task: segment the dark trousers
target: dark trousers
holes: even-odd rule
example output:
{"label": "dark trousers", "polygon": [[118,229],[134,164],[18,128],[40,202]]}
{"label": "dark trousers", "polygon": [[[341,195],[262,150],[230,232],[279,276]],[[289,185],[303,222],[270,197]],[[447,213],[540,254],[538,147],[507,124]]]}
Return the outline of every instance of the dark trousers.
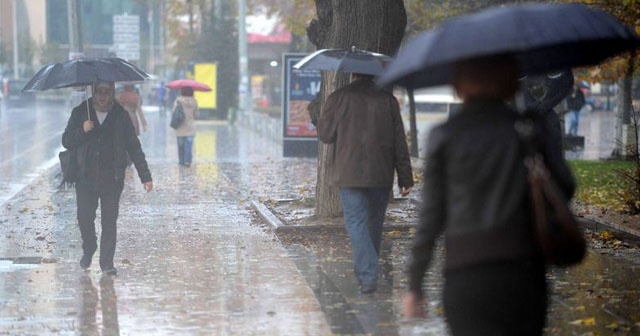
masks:
{"label": "dark trousers", "polygon": [[499,263],[484,265],[446,272],[443,300],[445,315],[452,334],[456,336],[463,335],[503,336],[514,335],[522,335],[537,336],[542,335],[546,317],[547,301],[547,289],[544,269],[544,265],[525,262],[520,263]]}
{"label": "dark trousers", "polygon": [[115,252],[117,233],[117,222],[119,211],[119,203],[124,184],[124,181],[114,181],[108,184],[106,183],[98,187],[94,182],[84,180],[76,182],[77,218],[82,239],[82,246],[84,255],[89,256],[93,256],[97,248],[97,240],[95,226],[96,211],[99,203],[101,211],[101,223],[100,256],[99,262],[102,270],[114,269],[113,261]]}

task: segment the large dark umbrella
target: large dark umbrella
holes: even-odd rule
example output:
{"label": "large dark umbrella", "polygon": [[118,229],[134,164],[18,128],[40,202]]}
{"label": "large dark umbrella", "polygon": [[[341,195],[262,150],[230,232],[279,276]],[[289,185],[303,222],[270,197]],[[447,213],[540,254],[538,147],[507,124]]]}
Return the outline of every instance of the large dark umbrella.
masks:
{"label": "large dark umbrella", "polygon": [[[48,65],[39,70],[29,81],[21,91],[40,91],[70,87],[75,87],[88,86],[98,82],[127,82],[142,81],[149,78],[148,74],[134,65],[120,58],[78,58],[67,61]],[[89,113],[89,107],[86,112]]]}
{"label": "large dark umbrella", "polygon": [[395,84],[414,88],[449,84],[451,79],[451,66],[458,61],[496,55],[506,54],[515,55],[521,75],[530,74],[539,74],[556,70],[597,64],[614,55],[640,47],[640,36],[612,16],[600,10],[594,9],[581,4],[570,4],[536,4],[510,5],[486,10],[448,20],[438,27],[418,35],[403,47],[378,80],[380,86]]}
{"label": "large dark umbrella", "polygon": [[358,49],[353,46],[350,50],[340,49],[321,49],[303,58],[293,66],[294,69],[305,70],[320,70],[331,71],[377,75],[381,74],[384,70],[386,65],[392,60],[389,56],[382,54]]}
{"label": "large dark umbrella", "polygon": [[149,78],[149,75],[134,65],[126,61],[119,58],[78,58],[69,61],[47,65],[37,72],[25,86],[21,91],[39,91],[69,87],[84,86],[88,86],[99,81],[110,82],[126,82],[141,81]]}

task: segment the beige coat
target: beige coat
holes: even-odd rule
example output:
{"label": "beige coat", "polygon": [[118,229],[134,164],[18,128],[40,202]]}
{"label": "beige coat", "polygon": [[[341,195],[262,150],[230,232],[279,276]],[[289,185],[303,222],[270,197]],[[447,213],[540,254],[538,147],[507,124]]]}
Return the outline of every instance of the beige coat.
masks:
{"label": "beige coat", "polygon": [[141,135],[141,124],[144,131],[146,130],[147,124],[142,108],[141,101],[140,97],[138,93],[132,90],[125,90],[118,95],[117,100],[124,108],[128,113],[131,119],[135,129],[137,135]]}
{"label": "beige coat", "polygon": [[177,106],[178,102],[182,104],[185,115],[185,120],[179,128],[175,129],[175,133],[177,137],[190,136],[194,136],[196,133],[195,121],[198,116],[198,106],[197,102],[194,97],[186,96],[178,96],[175,101],[172,110]]}

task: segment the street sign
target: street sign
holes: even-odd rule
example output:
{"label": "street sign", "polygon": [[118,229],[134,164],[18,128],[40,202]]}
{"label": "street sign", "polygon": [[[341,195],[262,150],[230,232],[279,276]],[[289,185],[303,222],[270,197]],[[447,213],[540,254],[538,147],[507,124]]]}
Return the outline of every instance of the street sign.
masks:
{"label": "street sign", "polygon": [[113,51],[116,53],[117,57],[130,61],[136,61],[140,59],[140,17],[137,15],[131,15],[126,14],[122,15],[113,15]]}

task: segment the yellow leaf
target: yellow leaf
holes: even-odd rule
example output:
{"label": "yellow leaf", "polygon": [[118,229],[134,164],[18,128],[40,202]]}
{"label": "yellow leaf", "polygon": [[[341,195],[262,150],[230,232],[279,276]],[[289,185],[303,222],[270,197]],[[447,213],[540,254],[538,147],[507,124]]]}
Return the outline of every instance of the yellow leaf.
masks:
{"label": "yellow leaf", "polygon": [[574,309],[577,311],[585,311],[586,307],[585,309],[585,306],[581,305],[583,306],[579,306]]}
{"label": "yellow leaf", "polygon": [[614,322],[608,325],[604,327],[607,329],[612,330],[616,330],[620,327],[619,326],[616,322]]}
{"label": "yellow leaf", "polygon": [[588,317],[590,318],[585,318],[572,321],[572,322],[569,323],[573,325],[594,326],[596,322],[594,317]]}

